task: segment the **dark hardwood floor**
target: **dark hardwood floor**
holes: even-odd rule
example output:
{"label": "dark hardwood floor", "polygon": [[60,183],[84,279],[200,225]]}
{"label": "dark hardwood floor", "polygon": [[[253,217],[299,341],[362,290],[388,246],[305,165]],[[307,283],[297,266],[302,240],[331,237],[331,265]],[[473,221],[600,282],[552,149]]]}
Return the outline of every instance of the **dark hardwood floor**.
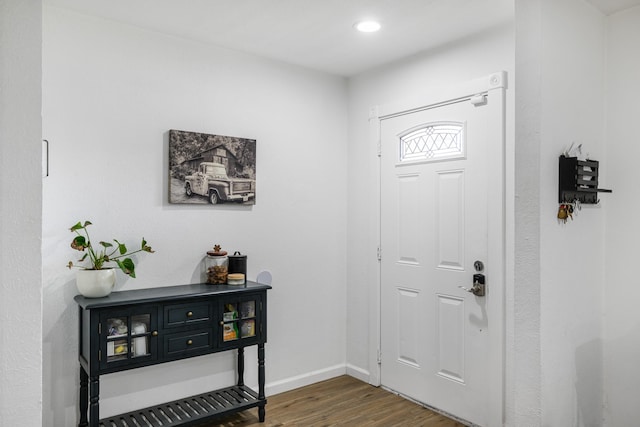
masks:
{"label": "dark hardwood floor", "polygon": [[372,386],[347,375],[269,397],[266,407],[266,420],[263,424],[258,421],[257,409],[253,409],[209,423],[204,424],[198,427],[228,426],[233,427],[266,427],[289,426],[314,427],[344,426],[365,427],[410,427],[414,426],[433,427],[463,427],[463,425],[387,391]]}

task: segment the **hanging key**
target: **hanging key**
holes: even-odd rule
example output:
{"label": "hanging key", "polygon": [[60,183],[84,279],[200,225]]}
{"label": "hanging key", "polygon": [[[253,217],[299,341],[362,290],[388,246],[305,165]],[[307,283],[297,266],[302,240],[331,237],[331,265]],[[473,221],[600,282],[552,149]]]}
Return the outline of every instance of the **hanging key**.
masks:
{"label": "hanging key", "polygon": [[568,210],[567,205],[563,204],[561,204],[558,211],[557,216],[557,218],[565,223],[566,223],[568,215]]}

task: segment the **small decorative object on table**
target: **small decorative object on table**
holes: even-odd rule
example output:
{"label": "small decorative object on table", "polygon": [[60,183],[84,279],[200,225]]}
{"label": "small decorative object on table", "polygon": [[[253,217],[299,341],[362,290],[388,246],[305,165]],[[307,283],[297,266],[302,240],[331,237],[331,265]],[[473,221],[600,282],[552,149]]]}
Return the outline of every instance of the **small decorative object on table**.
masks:
{"label": "small decorative object on table", "polygon": [[245,275],[241,273],[229,273],[227,277],[227,284],[230,285],[244,285],[245,283]]}
{"label": "small decorative object on table", "polygon": [[229,255],[229,266],[228,285],[244,285],[246,282],[247,260],[247,255],[242,255],[239,251],[235,251],[233,255]]}
{"label": "small decorative object on table", "polygon": [[213,249],[214,250],[207,251],[207,283],[212,284],[227,284],[228,266],[228,260],[227,251],[222,251],[220,245],[216,244]]}
{"label": "small decorative object on table", "polygon": [[95,248],[90,239],[87,227],[93,224],[89,221],[75,223],[69,230],[76,234],[71,243],[72,248],[85,253],[77,262],[82,262],[86,260],[91,264],[88,268],[76,265],[71,261],[67,264],[67,268],[77,267],[81,269],[77,272],[76,282],[79,292],[86,297],[93,298],[106,296],[110,294],[115,284],[115,270],[111,267],[106,266],[109,262],[113,262],[126,274],[135,279],[135,266],[133,260],[128,256],[140,252],[155,253],[143,237],[139,250],[129,251],[125,245],[114,238],[115,245],[104,241],[99,241],[100,249]]}

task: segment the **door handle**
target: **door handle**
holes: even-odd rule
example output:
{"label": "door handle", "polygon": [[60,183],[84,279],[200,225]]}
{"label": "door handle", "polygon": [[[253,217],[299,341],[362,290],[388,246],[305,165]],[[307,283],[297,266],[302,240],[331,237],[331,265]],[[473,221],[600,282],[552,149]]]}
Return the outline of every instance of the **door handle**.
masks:
{"label": "door handle", "polygon": [[473,285],[470,289],[462,286],[457,286],[460,288],[468,292],[472,293],[476,296],[485,296],[486,292],[485,276],[482,274],[473,274]]}

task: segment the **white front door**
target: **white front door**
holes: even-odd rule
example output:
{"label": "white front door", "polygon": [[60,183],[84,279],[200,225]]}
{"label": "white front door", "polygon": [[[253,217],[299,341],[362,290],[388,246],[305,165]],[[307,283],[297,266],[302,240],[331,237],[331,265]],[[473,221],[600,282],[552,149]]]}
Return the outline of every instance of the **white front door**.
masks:
{"label": "white front door", "polygon": [[[489,426],[496,419],[494,398],[499,396],[491,382],[502,381],[500,371],[495,378],[496,363],[490,359],[493,355],[501,358],[502,348],[492,348],[492,343],[502,342],[490,333],[502,330],[502,276],[503,262],[501,249],[504,236],[500,225],[491,225],[494,220],[502,221],[502,197],[491,196],[492,192],[502,193],[503,175],[492,168],[502,169],[501,161],[502,145],[504,124],[502,91],[486,91],[480,94],[442,101],[420,109],[392,114],[380,120],[381,167],[381,385],[479,426]],[[474,278],[479,282],[486,280],[486,295],[477,296],[467,290],[473,287]]]}

